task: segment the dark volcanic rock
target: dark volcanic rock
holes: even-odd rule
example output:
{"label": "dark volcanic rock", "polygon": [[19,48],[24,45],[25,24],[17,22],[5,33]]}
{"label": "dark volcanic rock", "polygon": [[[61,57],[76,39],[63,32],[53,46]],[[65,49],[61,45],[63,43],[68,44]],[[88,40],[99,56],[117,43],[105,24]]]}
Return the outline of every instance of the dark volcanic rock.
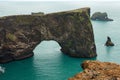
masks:
{"label": "dark volcanic rock", "polygon": [[114,43],[112,42],[110,37],[107,37],[107,40],[105,44],[107,46],[114,46]]}
{"label": "dark volcanic rock", "polygon": [[84,8],[80,9],[70,11],[62,12],[61,12],[43,15],[20,15],[15,16],[1,17],[0,20],[0,46],[0,62],[7,62],[12,60],[16,60],[23,59],[27,57],[33,56],[33,50],[41,41],[46,40],[54,40],[58,42],[62,48],[61,51],[64,53],[74,57],[95,57],[96,55],[96,47],[95,45],[93,31],[89,16],[90,14],[90,8]]}
{"label": "dark volcanic rock", "polygon": [[102,13],[100,12],[96,12],[92,15],[91,19],[94,20],[95,20],[108,21],[113,21],[113,19],[108,18],[108,16],[106,12]]}
{"label": "dark volcanic rock", "polygon": [[85,70],[82,72],[77,74],[73,77],[68,79],[69,80],[120,80],[120,65],[114,63],[106,62],[92,61],[86,61],[82,64],[82,68]]}

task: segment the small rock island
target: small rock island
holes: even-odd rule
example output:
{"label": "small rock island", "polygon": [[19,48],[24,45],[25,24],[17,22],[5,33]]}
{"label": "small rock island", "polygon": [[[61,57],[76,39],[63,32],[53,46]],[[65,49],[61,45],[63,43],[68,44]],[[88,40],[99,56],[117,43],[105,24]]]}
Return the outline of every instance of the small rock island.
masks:
{"label": "small rock island", "polygon": [[108,35],[107,40],[105,44],[105,46],[114,46],[114,43],[112,42],[110,37]]}
{"label": "small rock island", "polygon": [[119,65],[115,63],[106,62],[94,61],[88,61],[90,60],[83,62],[83,64],[81,65],[84,70],[83,72],[77,74],[73,77],[68,79],[69,80],[120,80],[120,65]]}
{"label": "small rock island", "polygon": [[15,60],[19,60],[24,59],[30,57],[34,55],[33,51],[34,49],[41,41],[46,40],[54,40],[58,42],[61,47],[61,50],[63,53],[73,57],[81,57],[88,58],[95,57],[97,56],[96,51],[96,46],[95,44],[93,30],[92,25],[90,19],[90,8],[83,8],[79,9],[68,11],[53,13],[49,14],[37,13],[32,13],[32,15],[21,15],[9,16],[1,17],[0,20],[0,63],[3,63]]}
{"label": "small rock island", "polygon": [[106,21],[113,21],[113,19],[108,18],[108,16],[106,12],[103,13],[99,12],[95,12],[91,17],[92,21],[93,20]]}

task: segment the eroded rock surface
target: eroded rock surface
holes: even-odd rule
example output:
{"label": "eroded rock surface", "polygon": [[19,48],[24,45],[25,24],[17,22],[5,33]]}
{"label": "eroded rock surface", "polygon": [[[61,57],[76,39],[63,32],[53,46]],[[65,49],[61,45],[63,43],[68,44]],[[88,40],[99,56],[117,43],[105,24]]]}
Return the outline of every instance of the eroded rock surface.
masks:
{"label": "eroded rock surface", "polygon": [[95,45],[93,31],[89,16],[90,14],[90,8],[81,8],[83,9],[78,9],[69,11],[54,13],[50,14],[36,15],[21,15],[13,16],[1,17],[0,20],[0,62],[7,62],[9,61],[23,59],[27,57],[33,56],[33,50],[41,41],[46,40],[54,40],[58,42],[62,48],[61,51],[64,53],[74,57],[95,57],[96,55],[96,47]]}
{"label": "eroded rock surface", "polygon": [[107,62],[93,61],[86,61],[81,65],[84,70],[83,72],[77,74],[73,77],[68,79],[69,80],[120,80],[120,65],[113,63]]}

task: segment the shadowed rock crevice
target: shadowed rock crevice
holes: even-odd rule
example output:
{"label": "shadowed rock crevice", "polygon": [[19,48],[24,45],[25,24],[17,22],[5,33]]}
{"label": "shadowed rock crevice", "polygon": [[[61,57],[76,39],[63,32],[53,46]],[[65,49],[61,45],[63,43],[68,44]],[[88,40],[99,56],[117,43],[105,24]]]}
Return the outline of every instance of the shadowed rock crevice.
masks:
{"label": "shadowed rock crevice", "polygon": [[79,9],[68,11],[55,13],[38,16],[36,15],[21,15],[4,17],[0,18],[0,44],[0,62],[7,62],[7,61],[23,59],[27,57],[33,56],[33,50],[41,41],[46,40],[53,40],[57,41],[60,45],[62,49],[60,50],[64,53],[74,57],[95,57],[96,55],[96,47],[95,45],[93,31],[89,16],[90,14],[90,8],[81,8],[83,9]]}

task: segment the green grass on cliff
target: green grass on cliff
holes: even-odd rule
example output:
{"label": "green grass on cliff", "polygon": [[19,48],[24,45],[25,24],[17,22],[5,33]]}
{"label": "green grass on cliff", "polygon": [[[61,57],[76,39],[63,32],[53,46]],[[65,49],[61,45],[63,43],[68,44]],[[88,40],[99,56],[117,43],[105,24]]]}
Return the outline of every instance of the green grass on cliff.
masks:
{"label": "green grass on cliff", "polygon": [[17,16],[16,18],[16,22],[19,23],[28,24],[33,22],[34,18],[34,16]]}
{"label": "green grass on cliff", "polygon": [[12,41],[16,41],[17,37],[13,34],[9,33],[6,35],[6,38]]}

